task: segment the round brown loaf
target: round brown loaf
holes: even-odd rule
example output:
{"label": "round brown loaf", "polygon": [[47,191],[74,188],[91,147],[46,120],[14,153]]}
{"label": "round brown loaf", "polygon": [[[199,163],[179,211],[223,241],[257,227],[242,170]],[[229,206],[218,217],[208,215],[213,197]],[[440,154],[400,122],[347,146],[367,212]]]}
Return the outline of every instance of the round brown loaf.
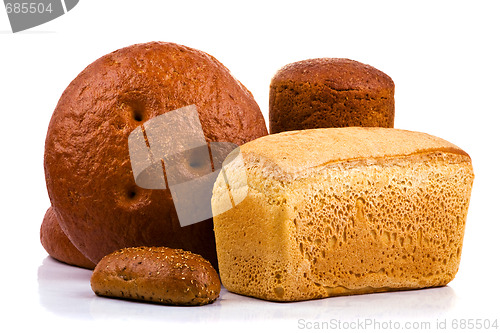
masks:
{"label": "round brown loaf", "polygon": [[164,247],[137,247],[121,249],[106,256],[97,264],[91,278],[91,288],[97,295],[176,305],[201,305],[212,303],[219,295],[221,288],[220,280],[215,270],[208,261],[199,255],[178,249],[172,249]]}
{"label": "round brown loaf", "polygon": [[47,187],[52,206],[60,218],[61,227],[78,249],[95,263],[108,253],[121,248],[135,246],[165,246],[185,249],[202,255],[216,267],[216,255],[212,219],[180,228],[170,190],[145,190],[137,186],[134,179],[129,156],[127,139],[131,131],[148,120],[175,109],[194,104],[197,108],[207,142],[231,142],[239,145],[267,134],[265,123],[259,108],[250,92],[234,78],[226,67],[206,53],[173,43],[153,42],[129,46],[104,56],[88,66],[73,80],[61,96],[50,122],[46,139],[44,163]]}
{"label": "round brown loaf", "polygon": [[44,248],[51,257],[59,261],[72,265],[84,268],[93,269],[96,265],[83,255],[71,242],[61,228],[52,207],[51,207],[46,211],[40,230],[40,237],[41,243]]}
{"label": "round brown loaf", "polygon": [[318,58],[291,63],[279,70],[273,78],[270,87],[270,101],[269,105],[270,133],[276,133],[287,131],[317,128],[359,126],[366,127],[393,127],[395,107],[394,98],[394,83],[389,76],[371,66],[353,60],[336,58]]}

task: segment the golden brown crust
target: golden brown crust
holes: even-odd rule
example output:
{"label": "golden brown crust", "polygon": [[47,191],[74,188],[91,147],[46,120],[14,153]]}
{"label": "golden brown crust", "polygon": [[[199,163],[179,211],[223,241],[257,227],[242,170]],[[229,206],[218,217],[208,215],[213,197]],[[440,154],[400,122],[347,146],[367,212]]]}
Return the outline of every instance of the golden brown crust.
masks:
{"label": "golden brown crust", "polygon": [[312,128],[359,126],[374,127],[394,127],[394,83],[389,76],[373,67],[353,60],[333,58],[319,58],[301,61],[290,64],[280,69],[272,79],[270,87],[270,99],[269,112],[271,133]]}
{"label": "golden brown crust", "polygon": [[353,161],[373,163],[378,160],[385,164],[387,158],[405,157],[413,155],[431,154],[437,152],[448,152],[463,156],[470,161],[468,154],[455,145],[443,139],[424,133],[398,129],[386,128],[350,127],[346,128],[313,129],[273,134],[250,142],[240,147],[242,153],[249,163],[255,161],[262,166],[276,171],[269,175],[278,178],[285,176],[295,176],[301,172],[336,163],[347,163]]}
{"label": "golden brown crust", "polygon": [[161,245],[189,250],[202,255],[216,266],[216,258],[212,219],[181,228],[169,190],[146,190],[135,185],[129,156],[127,139],[131,131],[148,120],[169,111],[192,104],[196,105],[207,142],[232,142],[239,145],[267,134],[264,119],[250,92],[234,78],[228,70],[213,57],[203,52],[172,43],[153,42],[129,46],[104,56],[88,66],[70,84],[60,98],[49,125],[45,146],[45,158],[44,162],[47,188],[52,205],[61,219],[61,227],[78,249],[94,262],[98,262],[103,256],[119,248],[144,245]]}
{"label": "golden brown crust", "polygon": [[96,295],[175,305],[204,305],[214,302],[219,295],[221,287],[218,275],[209,262],[202,257],[187,251],[162,247],[138,247],[134,248],[127,248],[116,251],[104,257],[97,265],[91,278],[91,286]]}
{"label": "golden brown crust", "polygon": [[[447,141],[421,133],[381,128],[331,128],[274,134],[243,145],[241,151],[246,164],[229,164],[225,170],[226,178],[231,180],[229,187],[220,175],[213,189],[212,210],[220,213],[213,218],[221,280],[229,291],[270,300],[290,301],[373,292],[422,288],[445,285],[453,279],[459,266],[468,207],[474,175],[470,158],[467,154]],[[228,188],[239,203],[231,209],[224,209]]]}
{"label": "golden brown crust", "polygon": [[83,255],[71,242],[61,228],[52,207],[51,207],[46,211],[40,230],[40,236],[41,244],[50,256],[59,261],[72,265],[92,270],[96,265]]}

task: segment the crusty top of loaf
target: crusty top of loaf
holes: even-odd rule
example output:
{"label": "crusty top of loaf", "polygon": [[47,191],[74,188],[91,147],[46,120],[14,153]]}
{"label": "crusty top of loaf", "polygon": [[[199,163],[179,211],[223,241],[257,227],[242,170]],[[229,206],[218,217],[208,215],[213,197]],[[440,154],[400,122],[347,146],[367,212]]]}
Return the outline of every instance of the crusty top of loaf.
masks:
{"label": "crusty top of loaf", "polygon": [[271,86],[279,82],[287,81],[300,82],[306,82],[316,84],[324,84],[329,86],[335,90],[355,90],[366,89],[373,90],[394,89],[394,82],[388,75],[373,67],[353,60],[341,58],[315,58],[292,63],[285,66],[276,73],[272,80]]}
{"label": "crusty top of loaf", "polygon": [[425,133],[389,128],[367,127],[346,127],[342,128],[326,128],[284,132],[262,137],[241,146],[241,151],[245,159],[246,163],[269,166],[279,169],[279,173],[293,174],[305,170],[336,163],[341,163],[353,161],[374,161],[389,158],[394,158],[415,155],[430,154],[438,152],[455,154],[470,159],[466,152],[455,145],[445,140]]}

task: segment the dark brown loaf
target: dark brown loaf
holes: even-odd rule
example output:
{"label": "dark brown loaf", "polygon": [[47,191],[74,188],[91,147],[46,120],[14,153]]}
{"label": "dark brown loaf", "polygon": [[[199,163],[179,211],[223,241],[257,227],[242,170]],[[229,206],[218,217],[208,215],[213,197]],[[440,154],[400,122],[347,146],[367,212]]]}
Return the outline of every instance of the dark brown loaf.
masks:
{"label": "dark brown loaf", "polygon": [[100,58],[83,70],[70,84],[60,98],[49,125],[45,146],[45,173],[48,192],[52,205],[61,219],[61,227],[78,249],[96,264],[104,255],[121,248],[135,246],[165,246],[184,249],[200,254],[217,266],[212,219],[180,228],[170,190],[148,190],[136,186],[130,162],[127,139],[132,130],[154,117],[185,106],[195,104],[207,142],[231,142],[239,145],[267,134],[265,123],[259,108],[249,91],[231,75],[228,69],[211,56],[203,52],[172,43],[152,42],[123,48]]}
{"label": "dark brown loaf", "polygon": [[90,269],[94,268],[95,264],[88,259],[73,245],[61,228],[52,207],[51,207],[46,211],[40,230],[40,239],[43,247],[51,257],[59,261],[72,265]]}
{"label": "dark brown loaf", "polygon": [[221,287],[219,277],[210,263],[201,256],[182,250],[163,247],[138,247],[119,250],[104,257],[97,265],[91,278],[91,287],[97,295],[176,305],[204,305],[213,302],[219,295]]}
{"label": "dark brown loaf", "polygon": [[278,133],[284,131],[331,127],[347,127],[352,126],[375,127],[394,127],[394,83],[389,76],[371,66],[347,59],[331,58],[319,58],[296,62],[288,65],[279,70],[273,78],[270,87],[270,102],[269,106],[270,128],[270,133]]}

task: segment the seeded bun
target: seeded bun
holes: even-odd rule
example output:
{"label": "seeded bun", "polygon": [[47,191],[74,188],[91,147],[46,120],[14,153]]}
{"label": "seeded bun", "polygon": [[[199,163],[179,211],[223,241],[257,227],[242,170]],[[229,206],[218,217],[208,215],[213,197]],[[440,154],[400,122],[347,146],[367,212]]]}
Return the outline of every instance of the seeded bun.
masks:
{"label": "seeded bun", "polygon": [[40,237],[41,243],[44,248],[51,257],[59,261],[72,265],[84,268],[93,269],[96,265],[83,255],[71,242],[61,228],[53,210],[51,206],[46,212],[40,229]]}
{"label": "seeded bun", "polygon": [[106,256],[98,263],[91,278],[91,288],[97,295],[174,305],[204,305],[214,302],[219,295],[221,288],[220,280],[215,270],[207,260],[200,256],[187,251],[162,247],[138,247],[119,250]]}
{"label": "seeded bun", "polygon": [[366,127],[393,127],[395,114],[394,83],[388,75],[369,65],[352,60],[340,58],[319,58],[305,60],[289,64],[279,70],[273,78],[270,87],[270,102],[269,106],[270,132],[275,133],[286,131],[319,128],[359,126]]}
{"label": "seeded bun", "polygon": [[88,66],[70,83],[58,102],[49,125],[45,146],[45,173],[48,192],[53,208],[60,217],[61,228],[80,251],[95,263],[114,250],[136,246],[165,246],[184,249],[200,254],[217,266],[212,219],[184,227],[180,226],[170,190],[146,190],[136,185],[131,167],[127,138],[132,131],[154,117],[190,105],[196,106],[207,142],[231,142],[239,145],[267,134],[265,122],[259,108],[250,92],[232,76],[228,69],[210,55],[194,49],[171,43],[154,42],[129,46],[104,56]]}

